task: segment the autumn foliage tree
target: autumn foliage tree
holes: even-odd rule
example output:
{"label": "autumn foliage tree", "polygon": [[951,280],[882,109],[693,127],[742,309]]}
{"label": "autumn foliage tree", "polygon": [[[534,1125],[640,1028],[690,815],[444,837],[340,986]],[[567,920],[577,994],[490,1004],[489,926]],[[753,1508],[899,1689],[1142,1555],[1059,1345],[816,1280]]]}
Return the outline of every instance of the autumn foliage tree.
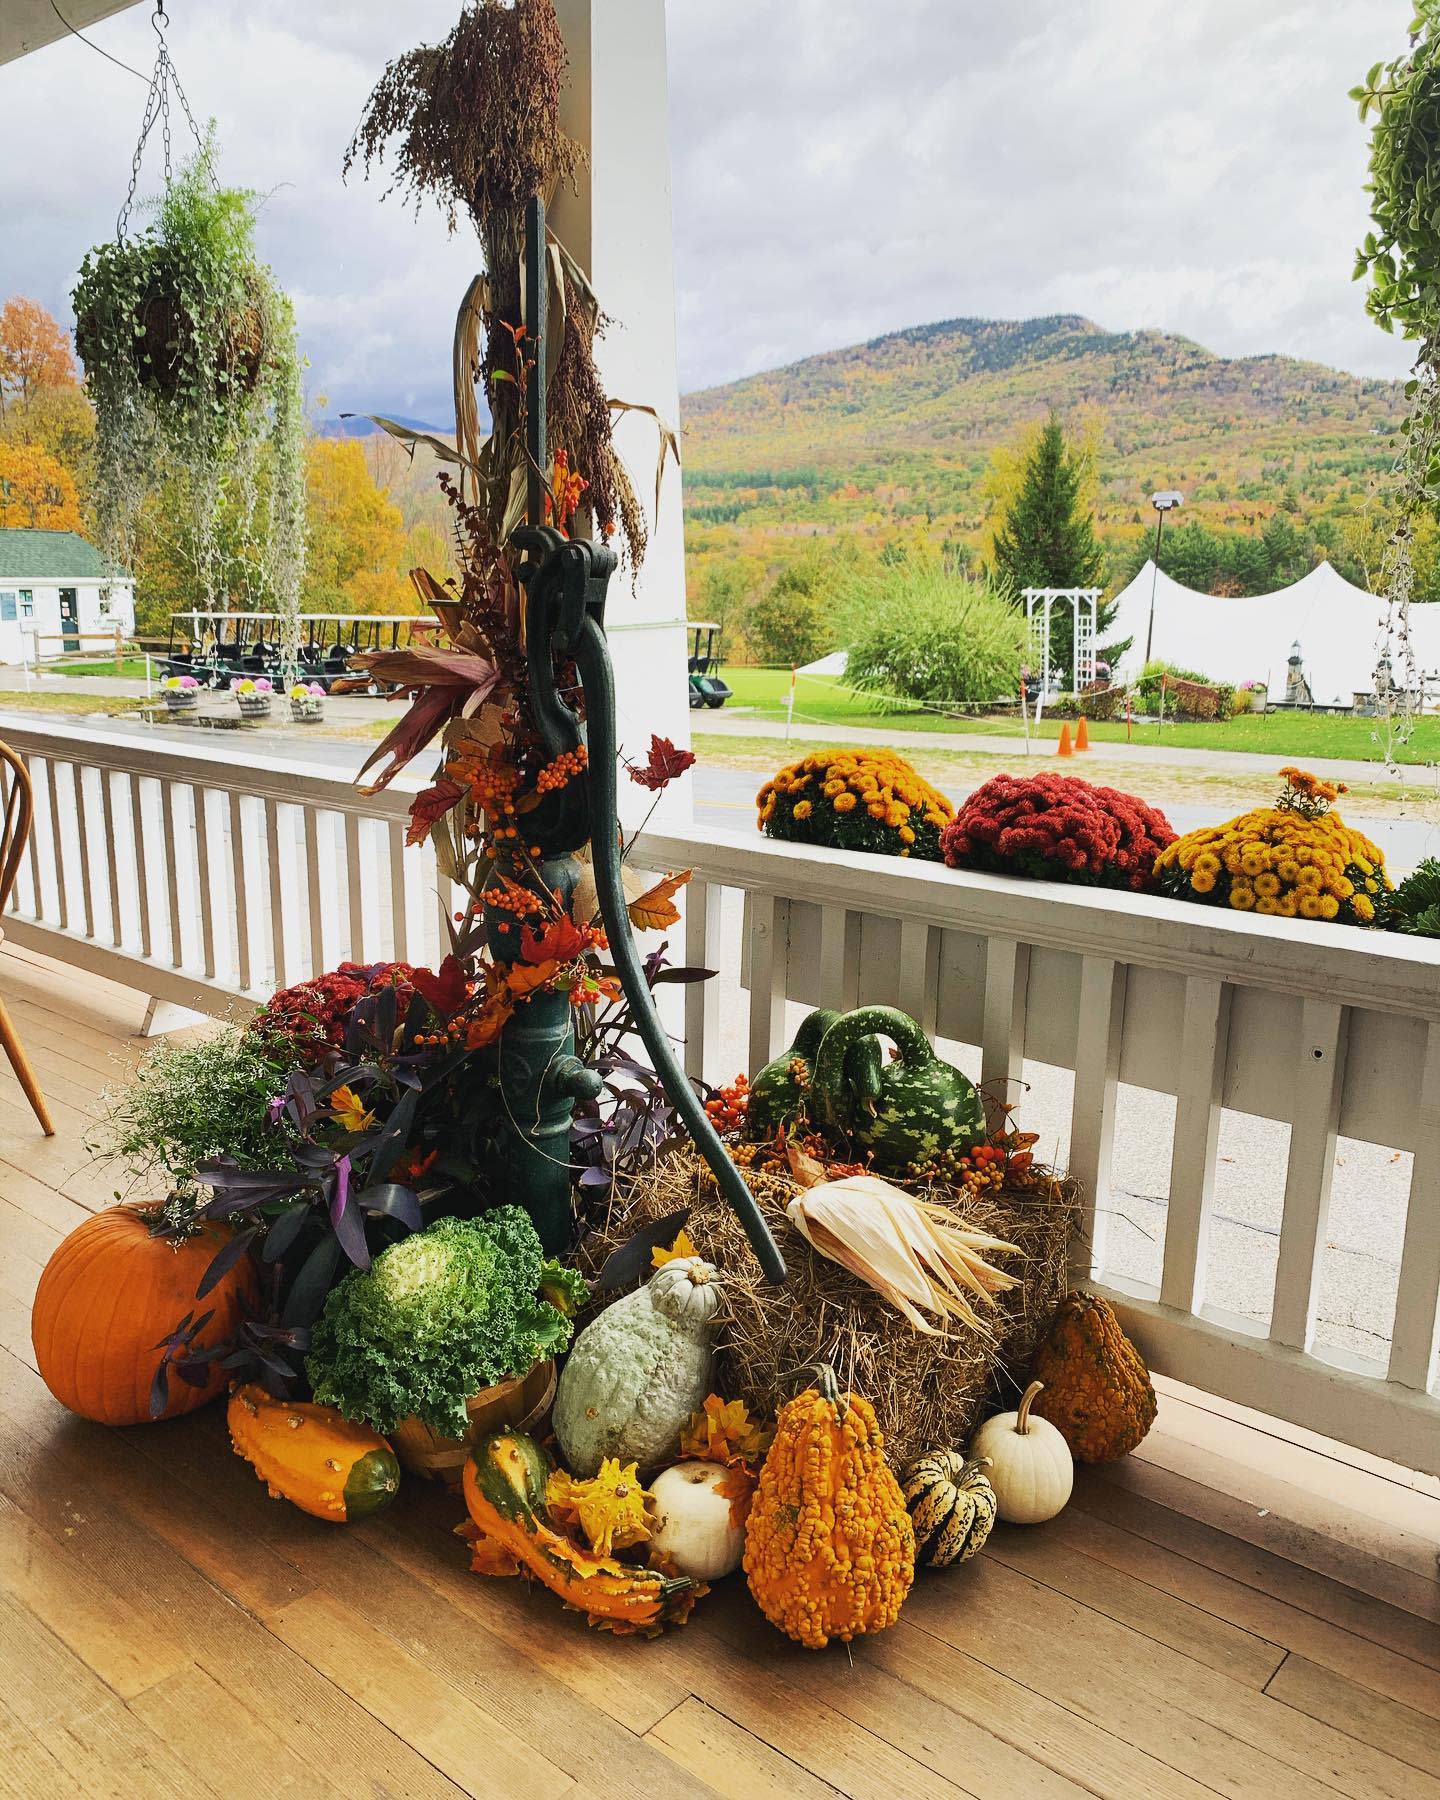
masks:
{"label": "autumn foliage tree", "polygon": [[10,297],[0,309],[0,419],[4,418],[12,406],[25,407],[41,388],[77,387],[78,372],[69,336],[43,306],[27,297],[18,295]]}
{"label": "autumn foliage tree", "polygon": [[81,532],[82,520],[74,478],[60,462],[38,445],[0,441],[0,527]]}
{"label": "autumn foliage tree", "polygon": [[353,439],[312,438],[306,449],[308,552],[302,600],[302,611],[388,613],[415,611],[416,601],[404,570],[406,541],[402,512],[373,478],[361,443]]}

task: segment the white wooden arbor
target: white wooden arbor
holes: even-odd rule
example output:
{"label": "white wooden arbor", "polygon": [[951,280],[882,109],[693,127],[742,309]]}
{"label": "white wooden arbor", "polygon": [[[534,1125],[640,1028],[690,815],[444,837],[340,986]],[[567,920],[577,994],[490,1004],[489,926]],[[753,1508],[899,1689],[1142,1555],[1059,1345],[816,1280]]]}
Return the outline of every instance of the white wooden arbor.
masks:
{"label": "white wooden arbor", "polygon": [[1032,656],[1039,664],[1043,692],[1048,692],[1052,673],[1050,646],[1052,613],[1057,604],[1070,604],[1073,618],[1073,652],[1071,670],[1071,686],[1075,692],[1083,692],[1096,678],[1096,638],[1099,603],[1102,591],[1098,588],[1028,588],[1023,590]]}

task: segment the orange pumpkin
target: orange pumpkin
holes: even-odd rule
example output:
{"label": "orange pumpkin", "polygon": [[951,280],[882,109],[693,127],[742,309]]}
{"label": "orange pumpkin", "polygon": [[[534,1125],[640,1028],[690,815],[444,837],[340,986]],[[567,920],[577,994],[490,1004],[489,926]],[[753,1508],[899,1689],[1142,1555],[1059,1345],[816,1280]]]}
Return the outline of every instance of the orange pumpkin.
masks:
{"label": "orange pumpkin", "polygon": [[[151,1235],[152,1210],[120,1204],[94,1215],[69,1234],[50,1257],[39,1282],[32,1311],[32,1338],[38,1369],[53,1395],[70,1410],[99,1423],[118,1426],[149,1421],[151,1385],[161,1358],[160,1342],[190,1313],[214,1313],[193,1344],[198,1350],[231,1335],[242,1320],[242,1299],[258,1296],[255,1264],[245,1255],[200,1302],[194,1296],[205,1271],[230,1234],[230,1227],[211,1222],[194,1236],[179,1241]],[[164,1418],[189,1412],[217,1395],[227,1385],[228,1374],[213,1362],[203,1388],[170,1374]]]}

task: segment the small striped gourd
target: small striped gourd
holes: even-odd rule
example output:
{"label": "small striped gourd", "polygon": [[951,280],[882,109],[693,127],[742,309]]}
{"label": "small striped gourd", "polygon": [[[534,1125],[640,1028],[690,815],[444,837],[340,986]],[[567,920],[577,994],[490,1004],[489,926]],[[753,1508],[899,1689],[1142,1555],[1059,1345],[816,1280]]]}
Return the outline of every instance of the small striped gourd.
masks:
{"label": "small striped gourd", "polygon": [[910,1465],[905,1474],[903,1490],[915,1533],[917,1564],[939,1569],[966,1561],[983,1547],[996,1520],[997,1499],[985,1472],[989,1461],[968,1460],[958,1451],[940,1449],[927,1452]]}

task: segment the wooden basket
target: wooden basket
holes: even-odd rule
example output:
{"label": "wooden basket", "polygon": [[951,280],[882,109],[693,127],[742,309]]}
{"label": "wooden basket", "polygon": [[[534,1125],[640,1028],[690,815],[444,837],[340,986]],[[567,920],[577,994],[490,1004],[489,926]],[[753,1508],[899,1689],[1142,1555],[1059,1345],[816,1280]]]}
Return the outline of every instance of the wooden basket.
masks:
{"label": "wooden basket", "polygon": [[440,1436],[414,1415],[400,1422],[388,1437],[402,1466],[410,1473],[458,1487],[471,1444],[486,1433],[508,1429],[528,1432],[544,1417],[553,1402],[556,1386],[555,1362],[547,1359],[536,1363],[523,1378],[513,1378],[476,1393],[466,1405],[470,1423],[463,1439]]}

